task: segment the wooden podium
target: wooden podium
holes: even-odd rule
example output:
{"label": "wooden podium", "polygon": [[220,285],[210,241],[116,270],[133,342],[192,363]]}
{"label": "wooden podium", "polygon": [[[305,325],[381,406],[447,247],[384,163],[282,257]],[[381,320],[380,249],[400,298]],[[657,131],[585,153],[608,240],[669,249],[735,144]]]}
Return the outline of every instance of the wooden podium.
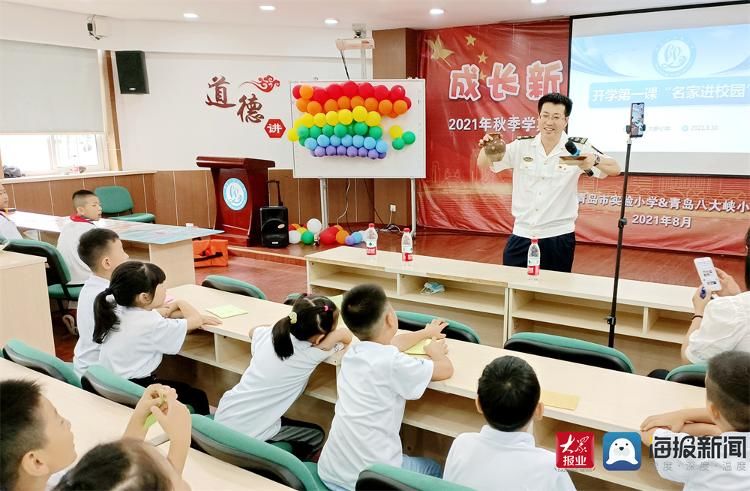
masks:
{"label": "wooden podium", "polygon": [[268,168],[275,167],[275,162],[263,159],[198,156],[196,162],[197,166],[211,169],[214,184],[217,207],[216,229],[223,229],[225,233],[221,237],[226,239],[232,244],[245,246],[260,245],[260,208],[268,205]]}

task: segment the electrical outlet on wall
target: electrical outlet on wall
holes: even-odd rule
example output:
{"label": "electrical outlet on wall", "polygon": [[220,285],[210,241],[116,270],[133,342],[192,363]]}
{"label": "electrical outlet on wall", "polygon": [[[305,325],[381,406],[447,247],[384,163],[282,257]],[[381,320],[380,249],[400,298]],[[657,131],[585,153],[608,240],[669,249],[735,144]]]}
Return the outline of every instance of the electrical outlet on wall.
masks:
{"label": "electrical outlet on wall", "polygon": [[395,213],[397,210],[396,205],[394,204],[389,204],[389,211],[393,213]]}

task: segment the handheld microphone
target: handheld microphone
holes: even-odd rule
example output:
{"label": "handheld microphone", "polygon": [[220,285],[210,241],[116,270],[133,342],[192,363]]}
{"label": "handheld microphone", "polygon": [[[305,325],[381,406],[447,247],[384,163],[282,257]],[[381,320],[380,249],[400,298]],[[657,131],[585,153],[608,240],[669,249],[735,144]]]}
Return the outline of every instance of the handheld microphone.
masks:
{"label": "handheld microphone", "polygon": [[[572,155],[570,156],[578,156],[580,155],[580,151],[572,140],[568,140],[565,145],[565,149]],[[591,169],[587,169],[583,171],[590,177],[594,175],[593,171]]]}

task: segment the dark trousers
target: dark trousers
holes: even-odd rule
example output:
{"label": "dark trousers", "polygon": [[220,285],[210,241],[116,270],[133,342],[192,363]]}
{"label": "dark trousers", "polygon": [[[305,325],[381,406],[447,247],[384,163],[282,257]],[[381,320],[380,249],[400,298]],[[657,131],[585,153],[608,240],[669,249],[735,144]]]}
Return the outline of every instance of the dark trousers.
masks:
{"label": "dark trousers", "polygon": [[[576,243],[575,232],[571,233],[549,238],[539,239],[538,243],[540,248],[541,256],[541,270],[545,270],[565,272],[571,272],[574,259],[574,255]],[[528,250],[531,244],[531,240],[527,238],[511,235],[509,238],[503,253],[503,264],[507,266],[523,267],[527,268],[527,260]]]}
{"label": "dark trousers", "polygon": [[306,461],[311,460],[322,447],[325,437],[325,432],[321,427],[315,424],[281,417],[281,429],[276,435],[269,439],[269,442],[284,442],[292,445],[292,453],[301,460]]}
{"label": "dark trousers", "polygon": [[144,387],[154,384],[160,384],[168,386],[174,389],[177,393],[177,399],[183,404],[191,406],[194,413],[202,415],[209,415],[210,411],[207,396],[202,390],[194,388],[188,384],[171,380],[160,379],[150,376],[145,378],[135,379],[131,379],[130,381]]}

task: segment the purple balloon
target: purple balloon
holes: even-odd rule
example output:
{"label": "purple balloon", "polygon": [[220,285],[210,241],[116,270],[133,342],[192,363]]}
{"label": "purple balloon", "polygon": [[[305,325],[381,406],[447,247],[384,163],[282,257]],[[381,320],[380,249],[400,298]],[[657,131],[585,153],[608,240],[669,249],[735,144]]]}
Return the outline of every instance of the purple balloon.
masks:
{"label": "purple balloon", "polygon": [[350,246],[353,245],[352,237],[351,236],[347,236],[345,239],[345,244]]}
{"label": "purple balloon", "polygon": [[317,146],[314,151],[314,155],[317,157],[321,157],[325,155],[326,153],[325,148],[321,146]]}
{"label": "purple balloon", "polygon": [[368,153],[368,150],[363,147],[361,147],[358,149],[358,156],[361,157],[367,157]]}
{"label": "purple balloon", "polygon": [[336,147],[330,145],[325,148],[325,154],[328,156],[332,156],[336,155],[337,151],[336,152]]}
{"label": "purple balloon", "polygon": [[347,148],[347,156],[352,157],[356,157],[358,154],[358,150],[356,147],[350,146],[348,147]]}
{"label": "purple balloon", "polygon": [[345,147],[343,145],[339,145],[341,146],[336,147],[336,154],[340,156],[345,156],[347,152]]}
{"label": "purple balloon", "polygon": [[378,159],[384,159],[386,157],[386,153],[378,153]]}
{"label": "purple balloon", "polygon": [[377,159],[379,155],[379,153],[374,149],[370,149],[367,156],[371,159]]}

